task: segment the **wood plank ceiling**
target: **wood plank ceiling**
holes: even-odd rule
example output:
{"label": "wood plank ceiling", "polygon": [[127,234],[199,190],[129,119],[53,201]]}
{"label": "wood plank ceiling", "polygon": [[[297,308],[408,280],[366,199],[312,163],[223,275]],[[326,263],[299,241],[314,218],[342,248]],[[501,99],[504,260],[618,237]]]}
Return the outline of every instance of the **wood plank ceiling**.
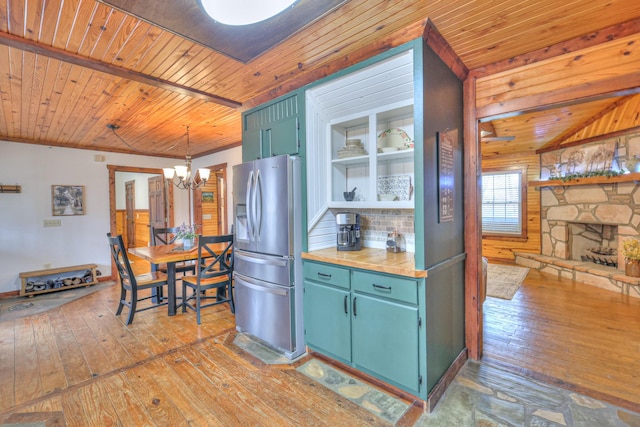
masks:
{"label": "wood plank ceiling", "polygon": [[[592,1],[568,0],[559,5],[556,0],[422,0],[352,0],[245,64],[94,0],[4,0],[0,6],[0,140],[168,157],[183,157],[186,153],[185,126],[190,128],[191,154],[196,157],[238,145],[241,140],[240,112],[421,35],[427,18],[433,22],[469,69],[477,69],[640,17],[640,2],[629,0]],[[485,143],[487,152],[534,150],[602,132],[609,133],[623,121],[627,127],[638,127],[638,98],[630,96],[512,117],[494,121],[496,135],[516,135],[511,143]],[[120,125],[115,135],[106,124]]]}

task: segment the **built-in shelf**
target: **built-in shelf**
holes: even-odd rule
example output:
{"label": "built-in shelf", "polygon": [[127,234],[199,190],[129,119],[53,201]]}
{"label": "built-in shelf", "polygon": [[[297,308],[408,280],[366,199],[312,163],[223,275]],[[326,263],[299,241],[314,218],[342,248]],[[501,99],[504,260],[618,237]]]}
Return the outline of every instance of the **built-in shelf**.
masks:
{"label": "built-in shelf", "polygon": [[609,177],[601,176],[578,178],[565,181],[558,179],[554,180],[532,181],[527,182],[529,187],[556,187],[563,186],[561,187],[580,185],[603,184],[607,184],[625,182],[636,182],[640,181],[640,173],[631,173],[622,175]]}

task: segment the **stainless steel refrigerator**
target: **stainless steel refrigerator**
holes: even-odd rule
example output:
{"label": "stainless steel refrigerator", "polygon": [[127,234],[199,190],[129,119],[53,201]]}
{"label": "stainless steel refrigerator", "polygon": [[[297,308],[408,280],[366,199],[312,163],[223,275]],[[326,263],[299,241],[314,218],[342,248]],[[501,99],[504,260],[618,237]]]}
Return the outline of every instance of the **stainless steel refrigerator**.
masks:
{"label": "stainless steel refrigerator", "polygon": [[302,306],[302,213],[300,158],[286,155],[257,160],[234,166],[233,173],[234,226],[235,230],[234,252],[235,260],[234,273],[236,330],[258,338],[291,359],[305,353]]}

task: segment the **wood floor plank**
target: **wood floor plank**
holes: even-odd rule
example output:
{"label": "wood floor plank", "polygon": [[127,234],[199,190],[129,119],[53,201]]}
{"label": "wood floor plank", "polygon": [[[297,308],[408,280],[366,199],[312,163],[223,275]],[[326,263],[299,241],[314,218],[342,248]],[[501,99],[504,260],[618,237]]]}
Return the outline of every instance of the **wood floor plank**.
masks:
{"label": "wood floor plank", "polygon": [[206,407],[200,404],[197,393],[194,392],[164,360],[155,360],[140,367],[146,376],[153,379],[166,395],[187,419],[187,422],[193,425],[197,425],[224,426],[225,424],[218,420],[212,408]]}
{"label": "wood floor plank", "polygon": [[77,390],[81,394],[79,398],[82,399],[82,405],[85,418],[82,425],[109,426],[122,425],[115,409],[112,404],[106,389],[102,386],[108,379],[104,381],[91,382]]}
{"label": "wood floor plank", "polygon": [[21,404],[42,395],[42,387],[38,370],[38,358],[31,316],[16,320],[15,335],[15,353],[20,355],[19,360],[16,360],[15,369],[16,386],[15,389],[15,404]]}
{"label": "wood floor plank", "polygon": [[124,381],[122,373],[111,376],[101,383],[115,411],[118,415],[121,424],[127,426],[135,426],[152,425],[153,421],[151,416],[128,383]]}
{"label": "wood floor plank", "polygon": [[83,397],[83,392],[78,388],[74,389],[71,389],[61,395],[61,402],[62,410],[65,415],[65,420],[68,427],[77,426],[88,425],[87,420],[88,416],[85,412],[85,406],[86,402]]}
{"label": "wood floor plank", "polygon": [[55,332],[54,336],[62,365],[66,378],[67,384],[74,385],[91,378],[92,373],[86,361],[81,348],[67,321],[66,317],[61,309],[57,309],[49,312],[48,316],[51,328]]}
{"label": "wood floor plank", "polygon": [[0,400],[0,411],[10,408],[15,406],[15,391],[14,387],[15,381],[15,321],[11,320],[7,320],[1,323],[0,332],[0,396],[3,396]]}
{"label": "wood floor plank", "polygon": [[218,387],[200,370],[193,366],[199,364],[197,358],[192,364],[189,358],[188,350],[184,350],[165,360],[180,377],[184,381],[190,384],[200,405],[211,407],[217,419],[224,425],[250,425],[262,418],[262,414],[255,411],[253,407],[241,405],[239,401],[232,394],[228,394],[230,389],[224,385],[234,379],[229,375],[218,368],[218,373],[223,374],[223,387]]}
{"label": "wood floor plank", "polygon": [[186,426],[189,424],[186,418],[154,380],[153,376],[149,376],[144,368],[140,367],[135,368],[122,372],[122,376],[127,388],[133,392],[144,408],[150,415],[154,424],[161,427]]}
{"label": "wood floor plank", "polygon": [[99,342],[85,322],[83,318],[83,311],[77,308],[74,303],[64,307],[64,314],[66,318],[66,322],[80,347],[85,361],[88,366],[92,376],[99,375],[103,373],[112,371],[115,367],[107,354],[105,354]]}
{"label": "wood floor plank", "polygon": [[242,378],[235,378],[209,359],[195,349],[191,348],[181,354],[192,366],[199,378],[206,378],[209,383],[218,390],[221,390],[232,399],[236,407],[235,411],[248,411],[254,420],[267,419],[272,423],[279,426],[291,426],[300,425],[290,421],[279,413],[271,406],[266,404],[252,393],[248,393],[242,382]]}
{"label": "wood floor plank", "polygon": [[55,330],[51,329],[48,313],[33,317],[34,334],[38,356],[38,363],[37,368],[39,371],[43,394],[48,394],[58,390],[64,389],[67,385],[67,381],[62,362],[55,340]]}

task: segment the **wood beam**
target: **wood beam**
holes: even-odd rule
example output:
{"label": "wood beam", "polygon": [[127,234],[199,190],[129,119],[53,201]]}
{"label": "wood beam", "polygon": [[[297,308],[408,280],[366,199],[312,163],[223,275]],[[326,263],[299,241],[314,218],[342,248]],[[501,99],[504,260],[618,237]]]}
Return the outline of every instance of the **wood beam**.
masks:
{"label": "wood beam", "polygon": [[501,61],[482,67],[477,68],[473,70],[474,75],[478,78],[506,71],[528,65],[560,55],[578,51],[590,47],[622,38],[633,34],[640,33],[640,18],[638,18],[593,32],[573,39],[565,41],[512,58]]}
{"label": "wood beam", "polygon": [[[98,148],[85,146],[80,144],[60,142],[46,140],[38,140],[22,138],[16,138],[3,136],[2,139],[4,141],[38,145],[55,146],[59,147],[106,152],[141,155],[175,159],[183,157],[173,153],[145,152],[138,152],[121,148],[102,147]],[[205,155],[205,153],[192,156],[195,158]],[[211,152],[220,151],[221,149],[216,150],[210,150]]]}
{"label": "wood beam", "polygon": [[490,104],[477,109],[477,118],[497,118],[513,116],[527,112],[539,111],[544,109],[559,107],[609,98],[640,93],[640,71],[637,72],[616,76],[601,80],[589,82],[556,90],[552,92],[544,92],[533,95]]}
{"label": "wood beam", "polygon": [[91,58],[86,57],[51,46],[41,44],[35,41],[16,36],[8,33],[0,32],[0,44],[13,48],[44,56],[64,62],[112,75],[125,79],[152,86],[177,93],[194,98],[236,109],[241,107],[242,103],[172,82],[135,71],[120,67]]}
{"label": "wood beam", "polygon": [[599,120],[607,114],[624,104],[634,97],[636,95],[627,95],[617,100],[590,118],[570,129],[566,131],[543,146],[536,151],[537,154],[555,150],[559,148],[564,144],[561,143],[573,135]]}
{"label": "wood beam", "polygon": [[568,148],[578,146],[597,141],[601,141],[605,139],[617,137],[640,132],[640,126],[631,128],[617,131],[606,134],[596,136],[576,141],[569,142],[561,145],[557,147],[542,148],[536,151],[536,154],[540,154],[555,150],[560,149]]}
{"label": "wood beam", "polygon": [[482,357],[483,349],[483,314],[481,297],[482,245],[480,207],[481,181],[481,163],[480,142],[478,136],[478,123],[475,110],[475,77],[469,77],[464,82],[463,88],[464,108],[464,206],[465,250],[466,254],[465,267],[465,340],[469,358],[477,361]]}
{"label": "wood beam", "polygon": [[456,75],[460,81],[464,81],[469,73],[468,69],[449,44],[440,33],[431,19],[427,19],[426,26],[423,35],[424,43],[429,46],[452,71]]}

